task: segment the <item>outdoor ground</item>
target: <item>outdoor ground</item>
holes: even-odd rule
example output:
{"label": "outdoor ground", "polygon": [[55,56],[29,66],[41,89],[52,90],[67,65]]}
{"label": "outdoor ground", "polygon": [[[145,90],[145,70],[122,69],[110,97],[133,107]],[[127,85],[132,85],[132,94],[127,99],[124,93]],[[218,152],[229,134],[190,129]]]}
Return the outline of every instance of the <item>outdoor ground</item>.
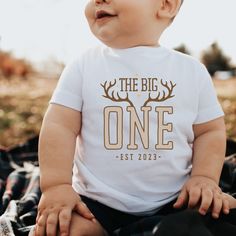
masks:
{"label": "outdoor ground", "polygon": [[[55,79],[46,79],[36,76],[24,80],[18,78],[6,79],[0,78],[0,146],[9,147],[24,142],[29,138],[38,134],[39,132],[43,116],[52,92],[56,84],[57,80]],[[214,80],[219,99],[226,115],[225,118],[228,137],[236,140],[236,78],[230,80],[222,81],[218,80]]]}
{"label": "outdoor ground", "polygon": [[13,146],[20,143],[25,142],[29,138],[38,134],[41,126],[43,115],[48,105],[49,100],[52,92],[56,84],[57,80],[55,79],[46,79],[39,77],[34,76],[30,78],[24,79],[15,78],[9,79],[0,79],[0,146],[9,147]]}

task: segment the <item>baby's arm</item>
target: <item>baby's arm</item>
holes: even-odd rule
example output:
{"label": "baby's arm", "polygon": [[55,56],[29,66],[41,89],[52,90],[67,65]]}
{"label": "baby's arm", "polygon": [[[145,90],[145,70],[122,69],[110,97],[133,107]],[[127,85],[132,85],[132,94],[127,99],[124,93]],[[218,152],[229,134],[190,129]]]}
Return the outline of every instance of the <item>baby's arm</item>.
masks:
{"label": "baby's arm", "polygon": [[199,205],[199,212],[204,215],[211,206],[212,208],[212,213],[213,217],[217,218],[221,210],[227,214],[229,210],[228,202],[221,192],[221,190],[218,185],[224,160],[225,155],[226,141],[226,137],[224,121],[223,117],[202,124],[194,125],[194,131],[195,139],[193,147],[193,165],[191,174],[190,178],[186,183],[183,188],[179,196],[177,201],[174,206],[176,207],[180,207],[188,201],[188,207],[194,207]]}
{"label": "baby's arm", "polygon": [[60,230],[61,236],[63,232],[68,235],[71,213],[74,210],[83,216],[89,219],[93,218],[88,208],[81,201],[80,196],[72,189],[72,169],[76,140],[76,138],[80,132],[81,122],[81,113],[72,109],[59,105],[52,104],[49,107],[44,118],[41,130],[39,144],[40,183],[42,194],[38,208],[38,213],[36,222],[35,235],[39,236],[44,235],[57,235],[57,226]]}

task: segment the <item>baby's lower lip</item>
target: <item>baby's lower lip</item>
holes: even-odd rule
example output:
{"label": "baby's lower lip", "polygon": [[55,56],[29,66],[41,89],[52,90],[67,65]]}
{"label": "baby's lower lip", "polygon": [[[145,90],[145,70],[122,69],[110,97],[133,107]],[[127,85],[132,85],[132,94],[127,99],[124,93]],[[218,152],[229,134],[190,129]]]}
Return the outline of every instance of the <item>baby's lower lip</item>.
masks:
{"label": "baby's lower lip", "polygon": [[96,21],[99,22],[103,22],[111,19],[115,17],[116,16],[105,16],[101,18],[97,18]]}

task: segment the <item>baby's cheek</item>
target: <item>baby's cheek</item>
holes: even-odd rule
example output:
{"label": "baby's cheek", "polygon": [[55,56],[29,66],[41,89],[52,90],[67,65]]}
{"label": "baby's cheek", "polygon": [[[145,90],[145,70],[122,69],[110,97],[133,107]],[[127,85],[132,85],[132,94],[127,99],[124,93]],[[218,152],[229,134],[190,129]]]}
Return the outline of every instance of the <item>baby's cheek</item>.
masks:
{"label": "baby's cheek", "polygon": [[90,21],[94,18],[94,14],[95,10],[94,5],[92,2],[93,1],[89,1],[85,8],[84,12],[86,17],[88,21]]}

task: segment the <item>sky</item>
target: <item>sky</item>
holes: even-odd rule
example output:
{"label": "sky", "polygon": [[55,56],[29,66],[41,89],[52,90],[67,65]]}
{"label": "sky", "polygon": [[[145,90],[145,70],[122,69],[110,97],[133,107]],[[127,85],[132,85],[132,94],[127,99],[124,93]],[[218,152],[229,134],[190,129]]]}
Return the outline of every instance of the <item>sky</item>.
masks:
{"label": "sky", "polygon": [[[90,33],[84,14],[84,8],[88,0],[0,0],[0,49],[13,52],[17,56],[26,58],[37,62],[51,58],[66,62],[76,57],[89,48],[101,43]],[[176,47],[183,43],[189,48],[193,55],[199,58],[202,50],[208,48],[213,42],[217,41],[227,55],[231,57],[235,65],[236,63],[236,34],[235,30],[236,14],[236,0],[185,0],[185,1],[177,17],[172,25],[165,32],[162,36],[160,42],[164,46],[170,48]]]}

